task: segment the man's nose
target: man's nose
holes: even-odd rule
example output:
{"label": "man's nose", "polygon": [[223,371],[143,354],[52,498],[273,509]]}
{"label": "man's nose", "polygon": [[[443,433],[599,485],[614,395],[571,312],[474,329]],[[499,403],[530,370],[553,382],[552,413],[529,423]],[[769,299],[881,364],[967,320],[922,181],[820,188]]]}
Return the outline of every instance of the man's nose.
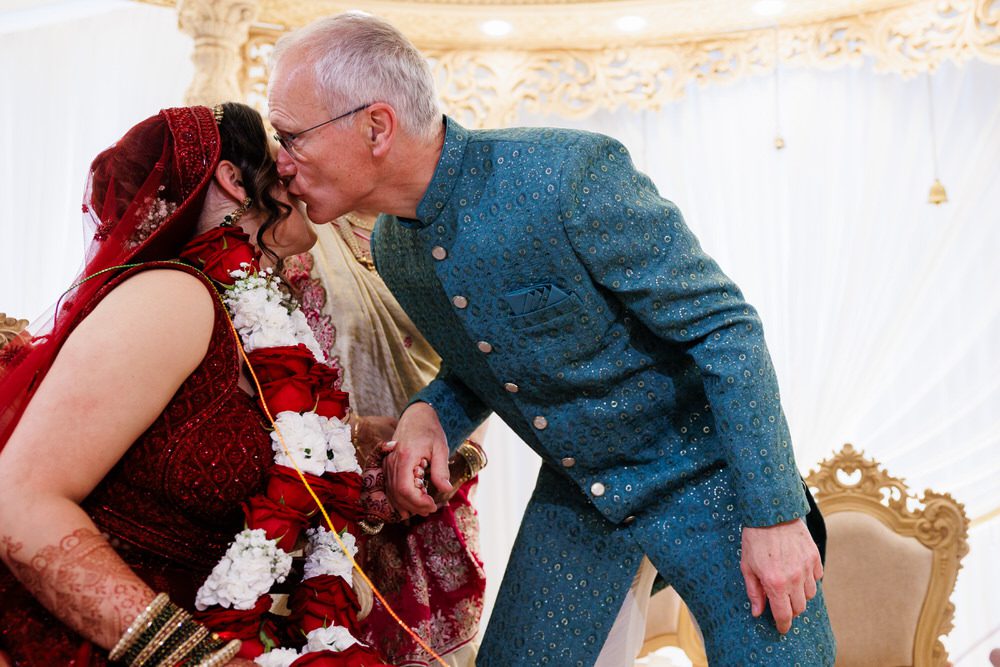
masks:
{"label": "man's nose", "polygon": [[296,168],[295,163],[284,147],[280,147],[277,153],[276,162],[279,175],[283,178],[293,178],[296,173]]}

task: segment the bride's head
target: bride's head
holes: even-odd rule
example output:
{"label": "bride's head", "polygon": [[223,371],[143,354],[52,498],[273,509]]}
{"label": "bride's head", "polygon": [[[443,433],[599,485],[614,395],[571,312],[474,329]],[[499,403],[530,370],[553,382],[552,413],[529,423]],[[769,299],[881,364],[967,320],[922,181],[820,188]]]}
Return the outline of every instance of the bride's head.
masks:
{"label": "bride's head", "polygon": [[221,143],[220,158],[206,192],[205,201],[199,218],[197,232],[203,232],[223,223],[228,216],[246,231],[264,255],[265,263],[274,263],[285,257],[306,251],[315,243],[316,235],[303,215],[297,202],[292,201],[280,179],[261,117],[255,110],[244,104],[229,102],[215,108]]}

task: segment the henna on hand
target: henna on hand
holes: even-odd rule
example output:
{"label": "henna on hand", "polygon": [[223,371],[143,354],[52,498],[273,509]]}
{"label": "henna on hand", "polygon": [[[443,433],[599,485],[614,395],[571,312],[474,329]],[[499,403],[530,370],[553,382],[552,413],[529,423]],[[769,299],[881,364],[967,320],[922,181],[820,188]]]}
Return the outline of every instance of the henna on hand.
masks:
{"label": "henna on hand", "polygon": [[134,619],[153,599],[154,594],[122,560],[103,536],[92,529],[79,528],[55,545],[44,546],[31,559],[23,552],[23,543],[14,541],[10,536],[0,536],[0,556],[20,582],[52,613],[79,634],[105,648],[111,648]]}

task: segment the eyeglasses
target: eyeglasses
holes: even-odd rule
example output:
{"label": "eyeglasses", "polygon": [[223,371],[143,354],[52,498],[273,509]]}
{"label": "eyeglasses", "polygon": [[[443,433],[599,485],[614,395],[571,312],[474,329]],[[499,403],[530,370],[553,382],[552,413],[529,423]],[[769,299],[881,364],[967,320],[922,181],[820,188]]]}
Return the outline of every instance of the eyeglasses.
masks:
{"label": "eyeglasses", "polygon": [[278,143],[283,148],[291,155],[297,155],[297,148],[294,142],[303,135],[314,130],[341,119],[352,115],[369,107],[373,103],[367,103],[363,105],[321,123],[295,133],[290,133],[276,132],[273,136]]}

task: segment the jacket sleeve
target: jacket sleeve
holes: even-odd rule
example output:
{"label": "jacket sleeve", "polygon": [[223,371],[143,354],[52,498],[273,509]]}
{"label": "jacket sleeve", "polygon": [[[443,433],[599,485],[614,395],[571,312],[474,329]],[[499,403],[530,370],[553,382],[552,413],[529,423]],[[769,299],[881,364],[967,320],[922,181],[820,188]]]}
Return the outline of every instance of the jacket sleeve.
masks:
{"label": "jacket sleeve", "polygon": [[699,368],[717,431],[725,449],[724,456],[732,470],[741,515],[746,526],[768,526],[805,516],[808,508],[779,397],[777,382],[756,310],[745,301],[739,289],[702,250],[674,204],[660,197],[649,178],[635,169],[626,150],[617,140],[590,134],[574,158],[563,164],[561,204],[565,229],[572,246],[594,281],[608,290],[656,335],[682,348]]}
{"label": "jacket sleeve", "polygon": [[454,453],[465,439],[489,416],[490,411],[462,381],[448,370],[443,364],[437,376],[425,387],[412,397],[409,403],[424,402],[434,408],[446,436],[450,453]]}

